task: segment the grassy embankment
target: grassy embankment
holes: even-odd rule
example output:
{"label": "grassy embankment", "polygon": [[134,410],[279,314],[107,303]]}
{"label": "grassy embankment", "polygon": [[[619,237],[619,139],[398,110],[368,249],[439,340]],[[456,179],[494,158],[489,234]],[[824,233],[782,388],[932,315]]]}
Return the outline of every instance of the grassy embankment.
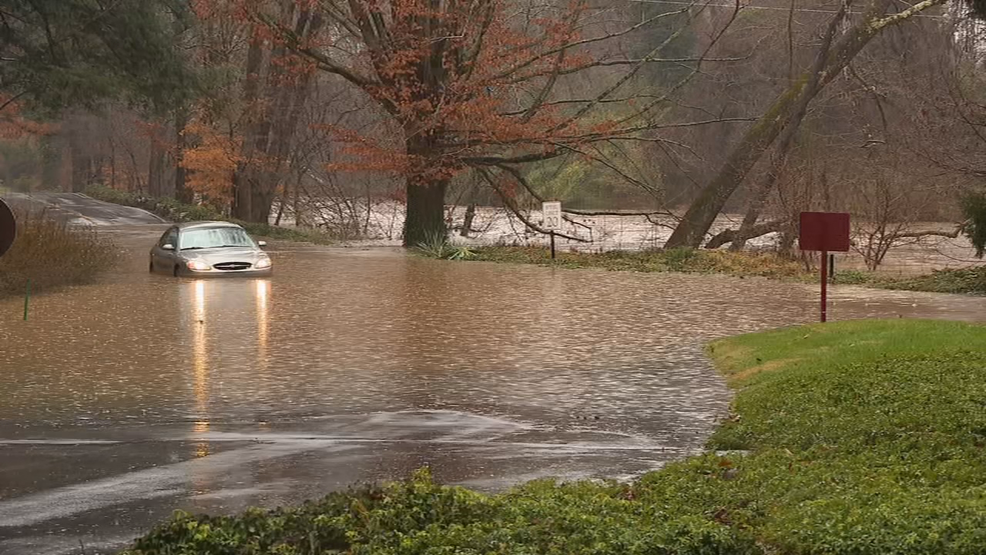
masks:
{"label": "grassy embankment", "polygon": [[727,339],[713,344],[709,351],[736,392],[733,416],[711,437],[708,454],[671,465],[629,484],[533,482],[496,496],[435,485],[424,472],[408,482],[329,496],[301,507],[267,512],[255,510],[233,517],[198,517],[181,514],[138,541],[132,554],[455,554],[788,554],[983,554],[986,532],[986,327],[940,322],[894,320],[808,326]]}
{"label": "grassy embankment", "polygon": [[266,224],[246,222],[229,218],[210,206],[185,204],[173,198],[156,198],[134,193],[96,186],[86,190],[86,194],[94,199],[143,209],[172,222],[214,221],[212,220],[231,221],[240,225],[251,235],[274,240],[308,242],[319,244],[332,244],[333,238],[328,234],[317,230],[274,226]]}
{"label": "grassy embankment", "polygon": [[112,268],[119,253],[111,243],[90,228],[70,227],[64,223],[49,219],[42,213],[17,213],[18,235],[10,250],[0,258],[0,297],[25,294],[29,279],[33,293],[44,293],[64,286],[85,284],[94,281],[100,273]]}
{"label": "grassy embankment", "polygon": [[[558,252],[556,261],[551,260],[547,249],[540,247],[486,247],[468,248],[446,247],[442,249],[424,246],[418,250],[428,256],[466,260],[546,265],[554,265],[569,268],[593,268],[621,271],[706,273],[796,281],[817,281],[817,273],[806,271],[801,263],[767,253],[735,253],[726,251],[679,249],[647,251],[613,251],[601,253]],[[905,278],[894,278],[857,270],[842,270],[836,272],[835,280],[837,284],[860,285],[878,288],[934,292],[986,295],[986,265],[973,268],[935,271],[929,274]]]}

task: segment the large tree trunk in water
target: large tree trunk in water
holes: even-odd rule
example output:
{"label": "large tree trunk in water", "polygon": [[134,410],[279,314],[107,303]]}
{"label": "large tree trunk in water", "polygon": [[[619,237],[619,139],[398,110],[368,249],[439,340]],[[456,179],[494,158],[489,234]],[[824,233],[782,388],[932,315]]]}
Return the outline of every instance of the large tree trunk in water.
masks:
{"label": "large tree trunk in water", "polygon": [[432,173],[438,164],[432,162],[437,155],[434,144],[435,135],[421,136],[411,129],[404,130],[407,136],[406,147],[413,168],[407,178],[406,195],[406,212],[403,235],[403,246],[412,247],[424,242],[433,240],[438,237],[445,239],[447,235],[445,219],[445,198],[448,182],[446,178],[438,178]]}
{"label": "large tree trunk in water", "polygon": [[403,245],[408,248],[438,237],[444,238],[447,233],[444,216],[444,202],[448,181],[425,183],[413,176],[408,179],[406,214],[403,236]]}
{"label": "large tree trunk in water", "polygon": [[[866,44],[886,26],[904,20],[903,13],[877,21],[890,5],[890,0],[874,0],[870,10],[829,49],[823,47],[822,52],[828,51],[817,71],[809,72],[781,93],[768,110],[747,132],[731,153],[721,170],[692,203],[666,244],[665,248],[686,247],[699,248],[706,234],[730,197],[764,153],[788,124],[792,123],[792,117],[800,110],[806,109],[811,100],[844,69]],[[844,13],[845,4],[829,24],[831,33]],[[911,14],[941,2],[929,0],[913,7],[919,9]],[[808,86],[812,79],[818,83],[814,88]]]}

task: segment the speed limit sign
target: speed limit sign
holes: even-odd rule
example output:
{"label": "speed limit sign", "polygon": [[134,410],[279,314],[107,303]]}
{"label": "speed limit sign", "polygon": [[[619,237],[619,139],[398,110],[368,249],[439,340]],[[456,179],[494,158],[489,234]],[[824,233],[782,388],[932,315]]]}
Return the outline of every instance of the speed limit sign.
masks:
{"label": "speed limit sign", "polygon": [[561,228],[562,220],[562,207],[561,202],[555,201],[548,202],[543,202],[542,208],[544,223],[544,228],[550,230],[556,230]]}

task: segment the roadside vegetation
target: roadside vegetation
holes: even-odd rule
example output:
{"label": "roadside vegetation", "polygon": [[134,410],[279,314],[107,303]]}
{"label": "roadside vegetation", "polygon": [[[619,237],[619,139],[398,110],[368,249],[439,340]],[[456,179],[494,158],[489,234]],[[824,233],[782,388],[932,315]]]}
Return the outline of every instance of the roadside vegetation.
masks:
{"label": "roadside vegetation", "polygon": [[29,280],[33,292],[45,292],[62,286],[85,284],[93,281],[103,272],[113,267],[117,257],[117,251],[109,241],[91,228],[69,226],[63,222],[48,218],[43,213],[17,213],[18,235],[10,250],[0,258],[0,297],[25,294]]}
{"label": "roadside vegetation", "polygon": [[[719,250],[682,248],[644,251],[611,251],[599,253],[557,252],[555,260],[551,260],[548,249],[541,247],[510,247],[506,246],[462,247],[430,241],[418,245],[416,252],[433,258],[558,266],[572,269],[593,268],[615,271],[670,272],[721,274],[743,277],[761,277],[780,280],[812,282],[818,279],[817,271],[807,271],[803,263],[771,253],[738,252]],[[855,270],[840,270],[835,273],[834,283],[844,285],[858,285],[880,288],[932,292],[986,295],[986,265],[974,268],[937,270],[925,275],[902,278],[883,276],[872,272]]]}
{"label": "roadside vegetation", "polygon": [[986,327],[945,322],[893,320],[852,322],[792,328],[714,342],[709,351],[736,392],[732,415],[709,440],[710,452],[653,472],[632,483],[535,481],[495,496],[435,484],[424,470],[405,482],[335,494],[296,508],[248,512],[230,518],[180,514],[136,542],[129,555],[189,554],[472,553],[548,554],[831,554],[880,555],[981,553],[986,541],[986,359]]}
{"label": "roadside vegetation", "polygon": [[170,197],[152,197],[137,193],[118,190],[102,186],[92,186],[87,189],[85,194],[97,200],[143,209],[172,222],[214,221],[230,221],[241,225],[249,234],[275,240],[305,242],[320,244],[331,244],[335,240],[328,234],[317,230],[274,226],[268,224],[248,222],[230,218],[215,208],[202,204],[187,204]]}

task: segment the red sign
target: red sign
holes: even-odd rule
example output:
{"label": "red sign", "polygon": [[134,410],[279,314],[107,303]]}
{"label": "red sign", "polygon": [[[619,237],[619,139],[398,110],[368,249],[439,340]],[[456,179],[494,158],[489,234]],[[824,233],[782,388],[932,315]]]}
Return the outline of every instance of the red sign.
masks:
{"label": "red sign", "polygon": [[16,236],[16,226],[14,217],[8,206],[0,199],[0,256],[2,256],[12,245]]}
{"label": "red sign", "polygon": [[800,225],[799,248],[805,251],[846,252],[850,251],[850,215],[846,213],[802,212],[800,216]]}

